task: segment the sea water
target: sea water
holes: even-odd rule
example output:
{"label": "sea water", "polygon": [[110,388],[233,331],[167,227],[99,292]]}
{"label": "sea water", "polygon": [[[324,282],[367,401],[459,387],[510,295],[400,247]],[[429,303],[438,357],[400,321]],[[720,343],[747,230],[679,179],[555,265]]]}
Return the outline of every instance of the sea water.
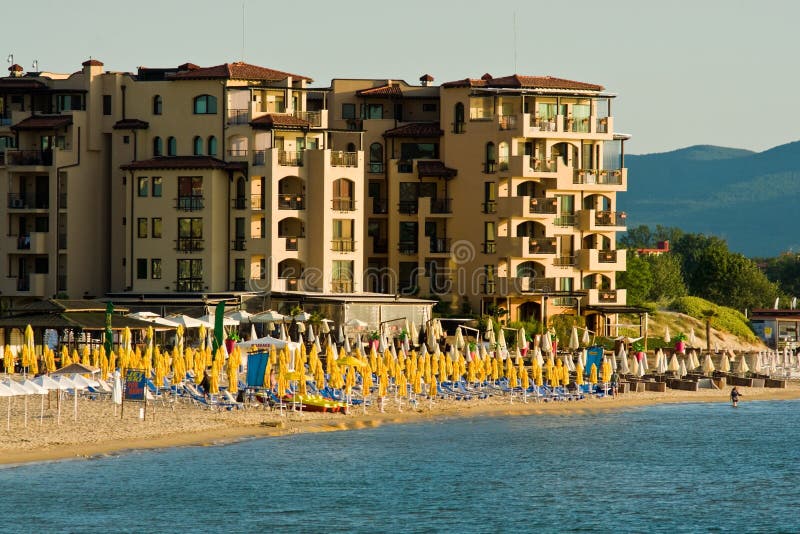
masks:
{"label": "sea water", "polygon": [[728,404],[673,404],[617,411],[448,420],[378,427],[359,431],[295,435],[245,441],[227,445],[130,452],[102,458],[44,463],[0,469],[0,530],[12,532],[148,532],[169,531],[234,532],[553,532],[578,530],[588,532],[636,531],[673,532],[717,531],[800,532],[800,401],[742,403],[735,410]]}

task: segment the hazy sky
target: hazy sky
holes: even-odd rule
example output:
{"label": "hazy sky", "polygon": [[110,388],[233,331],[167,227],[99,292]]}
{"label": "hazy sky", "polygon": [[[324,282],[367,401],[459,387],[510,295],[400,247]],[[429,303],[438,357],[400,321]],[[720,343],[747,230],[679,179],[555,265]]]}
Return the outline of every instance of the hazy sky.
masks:
{"label": "hazy sky", "polygon": [[393,1],[289,1],[245,0],[244,37],[241,0],[74,0],[70,2],[42,0],[4,4],[0,48],[3,58],[9,53],[28,71],[36,58],[42,71],[74,72],[89,55],[103,61],[107,70],[132,71],[138,66],[174,66],[187,61],[205,66],[239,60],[310,76],[316,87],[327,86],[332,77],[387,77],[417,83],[420,75],[430,73],[438,83],[489,73],[496,77],[509,74],[550,75],[602,84],[618,96],[613,108],[617,130],[634,135],[627,148],[630,153],[660,152],[696,144],[711,144],[761,150],[799,138],[800,106],[791,104],[800,79],[797,57],[800,2],[790,0],[730,1],[573,0],[569,2],[520,0],[502,2],[413,0]]}

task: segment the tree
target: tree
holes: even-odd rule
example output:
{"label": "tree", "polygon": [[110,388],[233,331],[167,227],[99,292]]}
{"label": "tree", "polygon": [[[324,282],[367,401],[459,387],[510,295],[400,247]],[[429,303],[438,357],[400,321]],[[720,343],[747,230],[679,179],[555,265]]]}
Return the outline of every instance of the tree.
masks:
{"label": "tree", "polygon": [[674,253],[664,253],[664,254],[649,256],[643,258],[649,265],[653,283],[647,298],[651,301],[657,301],[676,298],[687,295],[686,285],[684,282],[680,256]]}
{"label": "tree", "polygon": [[673,243],[679,239],[684,233],[681,229],[673,227],[667,227],[660,225],[656,225],[655,230],[651,230],[649,226],[645,225],[641,225],[630,229],[617,240],[620,248],[634,249],[643,248],[655,248],[660,241],[669,241]]}
{"label": "tree", "polygon": [[791,297],[800,295],[800,255],[793,253],[787,253],[775,258],[767,259],[765,273],[769,280],[777,283],[781,290],[787,295]]}
{"label": "tree", "polygon": [[653,286],[653,280],[649,262],[638,256],[634,250],[629,249],[627,253],[627,270],[623,272],[617,272],[617,288],[623,288],[627,290],[627,301],[631,304],[639,304],[646,301],[652,290]]}

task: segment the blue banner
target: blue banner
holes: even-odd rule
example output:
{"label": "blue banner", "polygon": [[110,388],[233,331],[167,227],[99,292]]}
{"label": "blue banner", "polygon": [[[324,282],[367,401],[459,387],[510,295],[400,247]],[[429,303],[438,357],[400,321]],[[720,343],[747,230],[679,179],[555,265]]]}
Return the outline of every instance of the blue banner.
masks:
{"label": "blue banner", "polygon": [[145,400],[146,372],[142,369],[126,369],[125,373],[124,382],[125,399],[130,400]]}

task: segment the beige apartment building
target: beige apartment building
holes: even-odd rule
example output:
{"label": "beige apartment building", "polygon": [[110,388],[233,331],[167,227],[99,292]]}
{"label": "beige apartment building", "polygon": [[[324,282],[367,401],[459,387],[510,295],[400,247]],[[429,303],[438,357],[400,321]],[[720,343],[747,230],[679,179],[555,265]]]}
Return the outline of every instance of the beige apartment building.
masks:
{"label": "beige apartment building", "polygon": [[459,80],[436,86],[427,74],[415,85],[387,79],[335,79],[328,88],[311,89],[308,77],[243,63],[201,67],[189,63],[173,68],[140,68],[134,73],[104,71],[102,62],[89,60],[74,74],[25,73],[16,65],[0,83],[0,190],[7,199],[0,212],[9,229],[1,245],[0,297],[163,295],[277,292],[326,295],[372,293],[437,297],[455,309],[477,313],[496,305],[508,309],[512,320],[625,306],[625,291],[615,288],[615,273],[625,269],[625,251],[616,249],[615,233],[625,229],[625,216],[616,209],[616,195],[627,183],[622,146],[626,136],[615,134],[611,105],[614,96],[598,85],[548,77],[516,76]]}

